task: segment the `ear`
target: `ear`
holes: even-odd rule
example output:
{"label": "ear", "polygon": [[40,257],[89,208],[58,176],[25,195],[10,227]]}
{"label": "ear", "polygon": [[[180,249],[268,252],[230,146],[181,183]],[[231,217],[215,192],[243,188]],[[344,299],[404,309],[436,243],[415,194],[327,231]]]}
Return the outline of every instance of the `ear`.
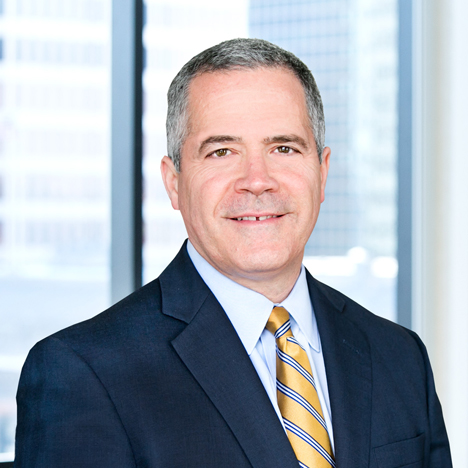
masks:
{"label": "ear", "polygon": [[172,206],[175,210],[179,210],[178,191],[178,186],[179,174],[176,170],[174,164],[170,158],[164,155],[161,162],[161,172],[164,185],[169,197],[171,201]]}
{"label": "ear", "polygon": [[322,156],[322,162],[320,167],[321,177],[321,202],[322,204],[325,199],[325,189],[328,175],[330,160],[331,150],[328,146],[323,149]]}

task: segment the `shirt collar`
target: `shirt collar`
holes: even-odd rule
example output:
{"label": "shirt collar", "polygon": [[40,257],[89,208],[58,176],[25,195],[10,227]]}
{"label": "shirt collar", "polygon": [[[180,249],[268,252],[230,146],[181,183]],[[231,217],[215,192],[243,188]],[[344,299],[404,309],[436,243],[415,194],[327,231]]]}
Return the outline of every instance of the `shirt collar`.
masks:
{"label": "shirt collar", "polygon": [[196,269],[225,311],[249,355],[252,353],[264,329],[272,310],[275,305],[280,305],[288,311],[303,333],[314,350],[320,351],[320,343],[315,319],[308,289],[304,266],[302,266],[300,274],[289,296],[280,304],[275,304],[264,296],[233,281],[222,274],[204,259],[193,246],[189,240],[187,246],[188,253]]}

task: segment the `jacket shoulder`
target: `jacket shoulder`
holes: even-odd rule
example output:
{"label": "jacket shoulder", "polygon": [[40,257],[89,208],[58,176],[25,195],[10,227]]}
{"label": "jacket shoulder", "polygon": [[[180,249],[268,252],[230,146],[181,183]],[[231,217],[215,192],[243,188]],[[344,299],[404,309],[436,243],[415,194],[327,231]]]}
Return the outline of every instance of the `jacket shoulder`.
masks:
{"label": "jacket shoulder", "polygon": [[117,342],[124,337],[130,338],[138,330],[150,321],[155,322],[160,314],[161,310],[161,293],[158,279],[156,279],[136,291],[97,315],[91,318],[73,325],[57,332],[41,341],[46,341],[51,338],[71,344],[80,342],[84,345],[98,342],[102,340],[112,339]]}

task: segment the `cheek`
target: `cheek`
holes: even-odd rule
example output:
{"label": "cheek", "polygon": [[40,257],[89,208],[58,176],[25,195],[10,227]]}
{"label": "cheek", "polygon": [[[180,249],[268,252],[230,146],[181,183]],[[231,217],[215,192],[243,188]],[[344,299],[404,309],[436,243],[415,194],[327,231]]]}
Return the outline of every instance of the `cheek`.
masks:
{"label": "cheek", "polygon": [[221,204],[228,194],[228,178],[221,175],[222,174],[214,175],[210,174],[210,177],[205,177],[192,186],[190,203],[204,216],[215,217],[219,215],[218,211]]}
{"label": "cheek", "polygon": [[321,194],[322,190],[321,185],[321,178],[317,171],[313,171],[305,169],[302,173],[294,173],[283,179],[283,180],[288,188],[289,193],[293,195],[301,205],[315,205],[320,202]]}
{"label": "cheek", "polygon": [[178,196],[183,200],[181,203],[181,210],[184,220],[188,221],[193,228],[197,230],[201,229],[205,224],[209,223],[213,215],[214,207],[216,196],[213,190],[213,185],[208,181],[203,181],[199,178],[193,179],[182,187],[182,197]]}
{"label": "cheek", "polygon": [[302,212],[302,216],[300,216],[300,220],[308,226],[311,222],[315,224],[317,218],[319,214],[321,203],[321,191],[320,187],[314,186],[313,187],[307,186],[303,186],[303,189],[299,194],[299,190],[297,193],[297,202],[299,206],[299,210]]}

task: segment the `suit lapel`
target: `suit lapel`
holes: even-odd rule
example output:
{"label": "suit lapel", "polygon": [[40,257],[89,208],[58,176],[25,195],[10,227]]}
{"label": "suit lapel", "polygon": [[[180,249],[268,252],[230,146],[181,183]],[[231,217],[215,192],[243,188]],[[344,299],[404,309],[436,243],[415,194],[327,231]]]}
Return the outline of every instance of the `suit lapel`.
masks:
{"label": "suit lapel", "polygon": [[369,346],[365,337],[355,324],[346,318],[345,309],[345,301],[342,296],[330,289],[326,288],[308,274],[308,284],[319,330],[325,364],[331,408],[337,466],[367,466],[369,457],[371,424],[371,364]]}
{"label": "suit lapel", "polygon": [[236,332],[219,303],[197,273],[189,258],[184,245],[180,253],[160,278],[163,300],[163,312],[188,323],[186,327],[172,343],[178,355],[206,393],[225,420],[254,468],[297,467],[297,461],[288,440],[261,382]]}
{"label": "suit lapel", "polygon": [[[240,340],[225,313],[197,272],[189,258],[184,245],[178,255],[160,278],[163,301],[163,312],[187,323],[186,327],[172,343],[178,355],[201,386],[225,420],[254,468],[297,467],[297,460],[260,380]],[[369,458],[371,413],[371,363],[368,343],[365,337],[355,324],[346,318],[345,301],[341,295],[322,285],[308,274],[307,279],[321,339],[329,391],[337,466],[366,466]]]}

